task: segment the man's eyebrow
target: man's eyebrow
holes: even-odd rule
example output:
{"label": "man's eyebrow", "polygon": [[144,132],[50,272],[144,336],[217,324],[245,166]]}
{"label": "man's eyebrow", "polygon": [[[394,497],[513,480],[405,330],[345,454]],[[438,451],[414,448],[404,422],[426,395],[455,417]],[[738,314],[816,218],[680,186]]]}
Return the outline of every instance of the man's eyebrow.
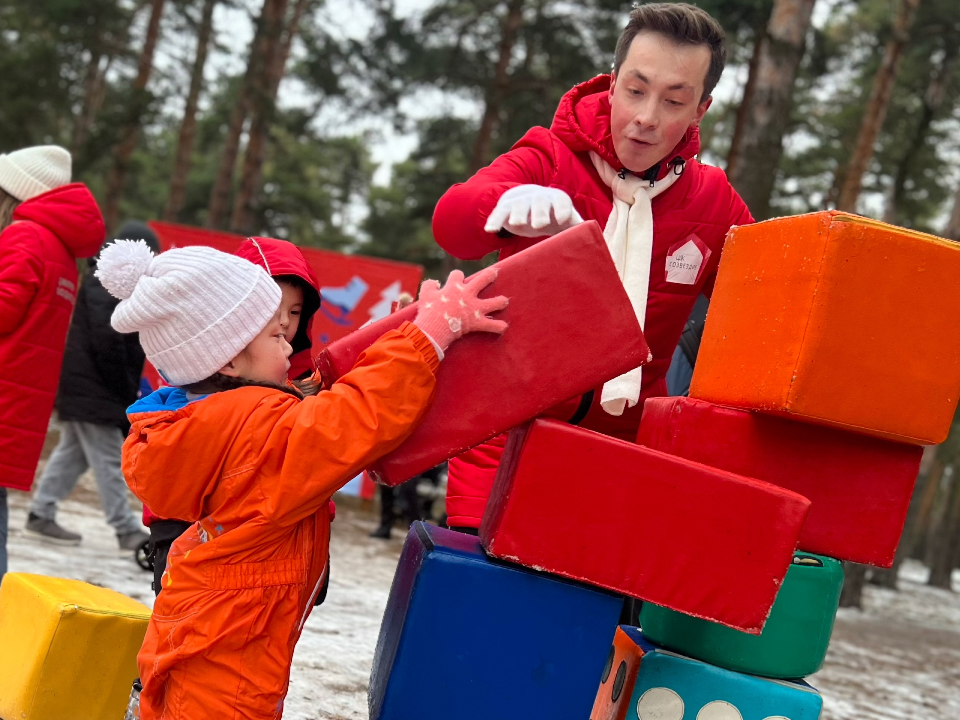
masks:
{"label": "man's eyebrow", "polygon": [[[682,83],[677,83],[668,87],[667,90],[679,90],[694,89],[691,84],[680,82]],[[649,79],[636,69],[630,71],[630,73],[645,83],[650,84]]]}

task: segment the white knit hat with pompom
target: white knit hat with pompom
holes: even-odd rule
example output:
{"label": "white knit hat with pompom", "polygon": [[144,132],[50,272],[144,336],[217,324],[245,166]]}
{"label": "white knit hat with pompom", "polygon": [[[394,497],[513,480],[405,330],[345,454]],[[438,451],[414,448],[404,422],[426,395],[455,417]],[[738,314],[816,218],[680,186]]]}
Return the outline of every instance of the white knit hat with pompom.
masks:
{"label": "white knit hat with pompom", "polygon": [[111,294],[121,299],[111,318],[111,325],[121,333],[137,332],[146,355],[168,383],[179,386],[197,382],[213,375],[235,357],[258,335],[279,308],[282,293],[277,283],[260,267],[244,259],[202,246],[173,249],[155,256],[143,240],[116,240],[101,252],[97,265],[96,276]]}

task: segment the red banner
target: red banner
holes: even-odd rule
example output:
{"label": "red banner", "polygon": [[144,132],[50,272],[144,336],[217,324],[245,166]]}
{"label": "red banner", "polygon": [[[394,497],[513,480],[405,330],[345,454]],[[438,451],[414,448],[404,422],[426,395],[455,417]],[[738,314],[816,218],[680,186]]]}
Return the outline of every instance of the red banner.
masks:
{"label": "red banner", "polygon": [[[405,263],[301,247],[301,251],[313,270],[321,287],[321,307],[313,319],[313,353],[318,353],[327,344],[346,335],[368,322],[386,317],[402,291],[416,297],[423,270],[421,266]],[[198,245],[209,246],[232,254],[245,238],[235,234],[157,221],[148,224],[157,233],[162,251],[178,247]],[[154,385],[155,376],[149,372],[149,378]]]}

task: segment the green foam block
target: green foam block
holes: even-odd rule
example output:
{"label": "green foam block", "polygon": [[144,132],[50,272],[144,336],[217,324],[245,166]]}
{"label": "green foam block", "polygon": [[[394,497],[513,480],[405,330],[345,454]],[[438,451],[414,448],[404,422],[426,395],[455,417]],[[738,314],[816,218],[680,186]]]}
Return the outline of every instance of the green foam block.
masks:
{"label": "green foam block", "polygon": [[716,666],[744,673],[773,678],[803,678],[821,669],[831,636],[843,581],[842,563],[834,559],[808,553],[797,553],[780,590],[761,635],[752,635],[648,603],[643,604],[640,621],[644,635],[656,644]]}

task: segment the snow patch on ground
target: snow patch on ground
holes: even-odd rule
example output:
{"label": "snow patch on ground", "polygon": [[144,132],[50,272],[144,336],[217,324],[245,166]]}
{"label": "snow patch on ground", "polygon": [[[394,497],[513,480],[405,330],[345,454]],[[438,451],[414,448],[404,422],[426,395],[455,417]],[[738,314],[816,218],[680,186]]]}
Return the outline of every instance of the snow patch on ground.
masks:
{"label": "snow patch on ground", "polygon": [[[900,592],[867,586],[863,611],[840,610],[825,667],[808,681],[824,695],[823,720],[957,720],[960,716],[960,595],[925,586],[926,570],[917,563],[907,563],[901,574]],[[376,518],[341,504],[333,526],[331,583],[326,603],[311,614],[296,652],[284,717],[288,720],[356,720],[367,718],[366,691],[381,619],[402,545],[403,532],[386,542],[367,538]],[[87,476],[61,508],[58,520],[67,528],[83,533],[84,541],[78,548],[48,545],[24,534],[28,495],[10,491],[10,570],[73,578],[115,589],[152,607],[151,574],[138,568],[129,552],[120,554],[111,528],[105,524],[91,477]],[[954,577],[954,586],[960,590],[960,573]]]}

